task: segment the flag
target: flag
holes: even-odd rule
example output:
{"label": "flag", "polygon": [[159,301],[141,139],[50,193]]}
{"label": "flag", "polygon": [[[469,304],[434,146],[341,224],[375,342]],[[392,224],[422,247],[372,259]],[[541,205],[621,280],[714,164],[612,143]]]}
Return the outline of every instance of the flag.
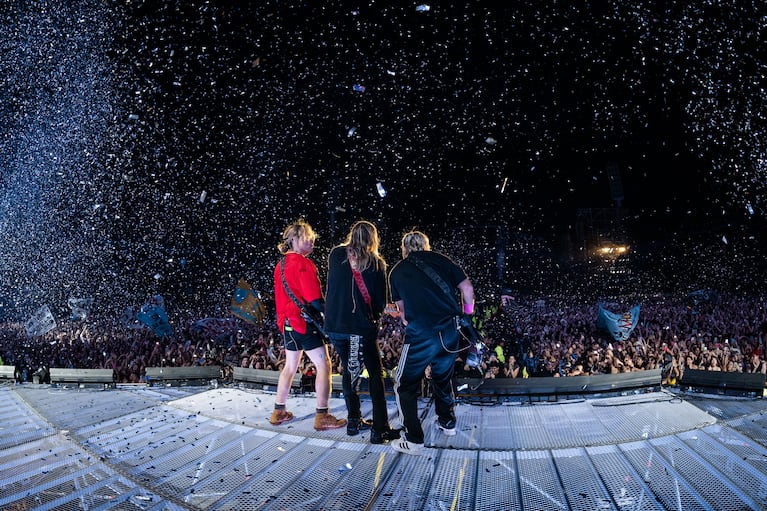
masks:
{"label": "flag", "polygon": [[136,319],[151,329],[154,333],[160,337],[173,336],[173,328],[169,323],[167,314],[164,308],[164,301],[161,296],[155,295],[148,303],[144,305],[136,315]]}
{"label": "flag", "polygon": [[249,283],[244,278],[240,278],[230,303],[230,308],[233,315],[250,323],[257,324],[262,324],[265,313],[265,307],[262,301],[260,292],[254,291]]}
{"label": "flag", "polygon": [[230,346],[236,337],[239,329],[237,319],[233,318],[218,318],[208,317],[196,321],[191,325],[190,332],[196,339],[201,338],[205,340],[212,340],[218,343],[222,343],[229,341]]}
{"label": "flag", "polygon": [[597,327],[606,330],[610,333],[614,340],[621,341],[628,339],[631,333],[636,326],[638,322],[640,311],[640,305],[636,305],[629,311],[622,314],[618,314],[608,311],[599,304],[598,309]]}
{"label": "flag", "polygon": [[120,318],[120,321],[123,326],[129,329],[139,329],[144,328],[145,325],[138,320],[135,311],[130,307],[126,307],[123,312]]}
{"label": "flag", "polygon": [[93,298],[80,298],[70,297],[67,302],[72,312],[71,317],[71,321],[78,321],[87,319],[93,302]]}
{"label": "flag", "polygon": [[31,318],[25,322],[25,326],[27,334],[30,337],[41,336],[53,329],[57,326],[56,321],[48,305],[44,305],[39,308]]}

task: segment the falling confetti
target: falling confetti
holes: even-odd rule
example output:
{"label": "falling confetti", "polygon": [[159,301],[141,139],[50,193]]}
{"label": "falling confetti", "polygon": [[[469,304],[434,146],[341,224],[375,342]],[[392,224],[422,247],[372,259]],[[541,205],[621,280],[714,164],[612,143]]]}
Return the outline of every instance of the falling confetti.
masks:
{"label": "falling confetti", "polygon": [[[68,297],[93,297],[92,312],[116,317],[158,292],[176,308],[216,309],[243,273],[255,289],[268,289],[280,230],[293,219],[305,216],[321,233],[316,252],[319,261],[352,222],[364,217],[380,224],[387,259],[397,260],[399,233],[418,224],[437,241],[466,226],[502,226],[501,230],[464,232],[439,247],[466,261],[479,287],[497,278],[495,244],[505,243],[515,279],[530,289],[552,290],[552,282],[577,295],[583,287],[555,273],[573,252],[579,210],[614,208],[612,168],[619,173],[627,226],[639,247],[661,237],[667,248],[645,252],[664,272],[649,272],[643,286],[672,285],[704,276],[714,282],[748,281],[733,277],[760,264],[767,185],[767,123],[760,99],[764,97],[763,7],[751,2],[724,5],[611,1],[598,6],[521,3],[388,6],[351,10],[254,2],[225,7],[193,0],[181,17],[172,4],[150,9],[146,2],[18,2],[3,10],[0,61],[5,134],[0,143],[0,316],[24,322],[46,303],[55,317],[68,317]],[[566,255],[550,254],[564,239],[570,243]]]}

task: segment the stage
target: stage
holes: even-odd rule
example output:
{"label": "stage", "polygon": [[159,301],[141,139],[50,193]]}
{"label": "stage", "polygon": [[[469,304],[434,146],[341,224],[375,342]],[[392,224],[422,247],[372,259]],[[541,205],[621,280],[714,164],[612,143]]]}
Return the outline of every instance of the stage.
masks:
{"label": "stage", "polygon": [[[324,432],[313,431],[314,396],[292,394],[287,405],[297,418],[289,424],[274,428],[268,421],[275,394],[242,386],[119,386],[113,389],[25,384],[0,386],[0,510],[132,510],[520,510],[738,510],[767,508],[767,409],[762,399],[716,396],[666,391],[635,391],[611,396],[535,402],[519,400],[458,401],[458,435],[446,438],[434,426],[433,408],[427,399],[420,401],[428,448],[425,456],[400,455],[384,445],[370,445],[367,432],[349,438],[343,429]],[[331,398],[332,413],[346,416],[342,399]],[[390,398],[389,412],[396,424],[396,405]],[[369,416],[371,403],[363,396],[363,411]]]}

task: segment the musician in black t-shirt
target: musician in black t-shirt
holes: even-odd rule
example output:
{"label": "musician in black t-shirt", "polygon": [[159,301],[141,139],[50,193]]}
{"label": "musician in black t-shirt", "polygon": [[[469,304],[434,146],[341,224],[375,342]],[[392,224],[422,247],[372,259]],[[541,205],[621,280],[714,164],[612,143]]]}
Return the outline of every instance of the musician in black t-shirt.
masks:
{"label": "musician in black t-shirt", "polygon": [[417,401],[426,366],[431,365],[432,390],[438,419],[436,425],[443,434],[451,436],[456,434],[456,418],[454,412],[454,396],[451,382],[456,356],[459,350],[459,327],[461,314],[472,315],[474,306],[473,286],[463,270],[445,255],[431,251],[428,237],[423,232],[411,231],[403,237],[401,246],[403,259],[393,267],[389,277],[391,295],[400,312],[400,317],[406,326],[404,343],[395,379],[395,390],[401,420],[404,427],[404,435],[391,443],[393,450],[409,454],[422,454],[424,434],[419,418]]}

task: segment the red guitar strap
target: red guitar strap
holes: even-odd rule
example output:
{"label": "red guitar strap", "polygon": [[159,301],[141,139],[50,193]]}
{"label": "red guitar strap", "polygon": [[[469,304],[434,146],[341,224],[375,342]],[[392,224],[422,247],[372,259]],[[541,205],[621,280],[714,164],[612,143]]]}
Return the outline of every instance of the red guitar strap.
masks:
{"label": "red guitar strap", "polygon": [[371,298],[366,286],[362,275],[360,271],[356,270],[353,265],[351,260],[352,256],[351,250],[347,246],[347,258],[350,265],[353,277],[357,286],[366,304],[372,317],[372,307]]}
{"label": "red guitar strap", "polygon": [[361,273],[359,271],[352,269],[352,273],[357,286],[365,302],[368,306],[368,308],[372,311],[371,297],[368,291]]}

